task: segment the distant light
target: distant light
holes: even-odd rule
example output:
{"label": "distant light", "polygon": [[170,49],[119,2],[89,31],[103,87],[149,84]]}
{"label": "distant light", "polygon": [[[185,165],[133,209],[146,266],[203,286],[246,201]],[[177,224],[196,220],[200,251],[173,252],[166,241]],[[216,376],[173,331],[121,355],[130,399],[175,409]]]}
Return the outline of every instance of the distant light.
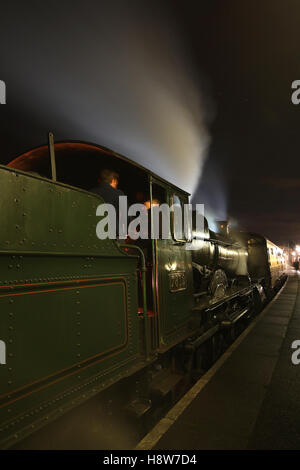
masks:
{"label": "distant light", "polygon": [[296,245],[296,250],[299,254],[300,252],[300,246],[298,245]]}
{"label": "distant light", "polygon": [[151,203],[150,200],[145,201],[144,204],[146,206],[147,210],[149,210],[151,206],[154,207],[154,206],[158,206],[160,205],[158,200],[157,199],[153,199],[152,201],[152,205]]}
{"label": "distant light", "polygon": [[294,252],[293,250],[292,255],[295,256],[296,254],[295,250]]}

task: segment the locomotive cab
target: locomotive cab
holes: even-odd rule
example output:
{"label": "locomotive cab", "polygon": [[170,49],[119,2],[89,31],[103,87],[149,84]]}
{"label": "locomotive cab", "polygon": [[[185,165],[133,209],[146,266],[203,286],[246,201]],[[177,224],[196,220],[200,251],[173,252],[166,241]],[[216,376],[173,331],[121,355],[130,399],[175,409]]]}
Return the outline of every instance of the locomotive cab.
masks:
{"label": "locomotive cab", "polygon": [[[184,233],[176,228],[172,214],[170,212],[169,225],[170,238],[166,239],[159,238],[144,240],[127,240],[125,251],[128,255],[138,255],[133,245],[141,248],[145,258],[147,271],[146,276],[147,313],[151,323],[151,341],[152,349],[170,346],[176,342],[178,337],[189,334],[189,321],[193,303],[193,289],[191,255],[190,251],[186,250],[187,240]],[[128,208],[131,204],[149,202],[151,206],[156,199],[160,204],[175,205],[180,205],[183,213],[183,205],[188,203],[189,194],[161,178],[142,166],[111,150],[97,145],[81,142],[59,142],[54,145],[58,184],[87,191],[97,185],[97,179],[101,169],[106,168],[112,169],[120,175],[118,186],[128,198]],[[51,178],[51,171],[48,145],[29,151],[10,162],[9,167],[31,173],[32,178]],[[139,302],[139,312],[143,313],[142,298],[143,287],[140,273],[138,294]],[[149,220],[151,225],[151,207],[149,216]],[[93,195],[97,199],[103,201],[99,196]],[[33,175],[32,172],[38,173],[40,176]]]}
{"label": "locomotive cab", "polygon": [[[128,204],[132,204],[136,202],[142,202],[150,198],[148,180],[148,176],[143,167],[116,153],[108,149],[92,144],[81,142],[60,142],[55,144],[55,154],[57,181],[61,183],[88,191],[96,186],[98,182],[98,179],[101,169],[108,168],[113,170],[120,174],[119,187],[128,198]],[[44,178],[51,179],[51,170],[48,146],[45,145],[29,151],[16,158],[6,166],[27,172],[34,176],[39,176]]]}

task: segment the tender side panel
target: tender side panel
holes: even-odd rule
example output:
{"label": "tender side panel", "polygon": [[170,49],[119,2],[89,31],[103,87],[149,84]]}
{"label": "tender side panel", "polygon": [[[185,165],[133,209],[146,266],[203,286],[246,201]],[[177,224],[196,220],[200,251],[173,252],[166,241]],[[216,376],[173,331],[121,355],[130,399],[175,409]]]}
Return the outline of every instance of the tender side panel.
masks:
{"label": "tender side panel", "polygon": [[1,215],[0,244],[0,250],[19,251],[49,252],[56,253],[60,252],[77,254],[82,253],[90,253],[107,254],[119,256],[120,252],[113,240],[99,240],[96,236],[96,226],[99,220],[96,216],[96,207],[104,201],[95,195],[44,179],[31,176],[0,165],[0,183],[2,195],[0,202]]}
{"label": "tender side panel", "polygon": [[109,355],[124,352],[128,345],[128,316],[126,283],[121,279],[101,279],[81,285],[39,286],[34,290],[26,292],[0,295],[0,308],[2,313],[0,317],[0,328],[2,339],[7,343],[7,366],[0,370],[2,380],[0,406],[11,400],[19,400],[27,393],[34,393],[41,387],[45,388],[55,381],[61,381],[66,376],[76,373],[78,364],[82,368],[103,360]]}
{"label": "tender side panel", "polygon": [[102,200],[88,193],[8,169],[0,166],[0,182],[3,196],[0,201],[2,221],[0,232],[0,340],[6,343],[6,364],[0,364],[0,447],[8,447],[50,421],[128,374],[143,364],[140,348],[137,291],[137,257],[122,253],[113,240],[99,240],[96,236],[96,207]]}

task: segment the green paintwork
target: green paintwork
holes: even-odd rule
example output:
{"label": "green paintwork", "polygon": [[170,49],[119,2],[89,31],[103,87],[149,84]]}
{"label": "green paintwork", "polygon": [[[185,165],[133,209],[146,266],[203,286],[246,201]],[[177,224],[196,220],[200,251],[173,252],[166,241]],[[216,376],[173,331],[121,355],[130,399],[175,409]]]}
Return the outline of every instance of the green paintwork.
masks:
{"label": "green paintwork", "polygon": [[[193,286],[192,267],[191,252],[186,249],[186,244],[177,242],[171,237],[170,239],[162,240],[155,242],[156,257],[157,261],[158,306],[159,328],[159,346],[163,349],[175,344],[181,338],[190,331],[189,323],[191,315],[191,310],[193,306]],[[170,275],[174,271],[178,273],[183,273],[186,278],[186,289],[171,292],[170,285]],[[188,198],[184,192],[179,191],[174,192],[173,188],[164,185],[166,190],[167,202],[171,207],[173,194],[177,195],[181,198],[183,203],[188,203]],[[155,184],[160,184],[156,180]]]}
{"label": "green paintwork", "polygon": [[46,417],[58,415],[58,405],[62,411],[124,376],[129,374],[132,367],[144,361],[139,349],[139,329],[137,311],[137,278],[136,273],[138,258],[121,252],[115,242],[110,240],[101,241],[96,238],[96,207],[102,200],[92,194],[20,172],[0,167],[0,183],[5,198],[1,199],[2,223],[0,233],[0,338],[7,344],[7,365],[0,365],[0,440],[2,447],[9,446],[21,437],[32,431],[32,422],[38,428]]}

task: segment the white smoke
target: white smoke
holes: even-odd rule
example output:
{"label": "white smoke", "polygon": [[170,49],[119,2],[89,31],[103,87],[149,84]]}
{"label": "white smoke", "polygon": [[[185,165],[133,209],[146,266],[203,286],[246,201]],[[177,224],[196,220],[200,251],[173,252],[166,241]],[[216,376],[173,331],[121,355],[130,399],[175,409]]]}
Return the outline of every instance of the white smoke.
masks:
{"label": "white smoke", "polygon": [[10,64],[23,104],[39,124],[39,132],[35,131],[33,146],[45,143],[45,134],[40,135],[40,126],[45,132],[53,130],[56,138],[62,140],[85,140],[109,147],[133,159],[186,190],[193,192],[199,179],[209,143],[209,137],[206,125],[206,110],[203,102],[198,74],[193,67],[193,59],[170,10],[165,10],[159,2],[127,2],[121,1],[101,2],[95,1],[80,2],[53,2],[45,4],[27,2],[22,6],[19,2],[17,10],[7,5],[7,15],[14,27],[9,40],[10,56],[15,60]]}

